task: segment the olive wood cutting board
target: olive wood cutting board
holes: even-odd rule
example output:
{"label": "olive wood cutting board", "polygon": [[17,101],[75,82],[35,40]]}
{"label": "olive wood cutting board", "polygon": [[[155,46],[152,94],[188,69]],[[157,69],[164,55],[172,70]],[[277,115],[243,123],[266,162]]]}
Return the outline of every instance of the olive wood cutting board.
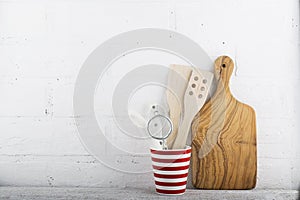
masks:
{"label": "olive wood cutting board", "polygon": [[229,82],[234,66],[232,59],[226,56],[220,56],[215,62],[215,77],[218,81],[217,90],[213,96],[201,109],[194,119],[192,125],[192,182],[194,187],[204,189],[250,189],[254,188],[256,184],[257,164],[256,133],[256,119],[254,110],[249,106],[236,100],[232,94],[229,87]]}

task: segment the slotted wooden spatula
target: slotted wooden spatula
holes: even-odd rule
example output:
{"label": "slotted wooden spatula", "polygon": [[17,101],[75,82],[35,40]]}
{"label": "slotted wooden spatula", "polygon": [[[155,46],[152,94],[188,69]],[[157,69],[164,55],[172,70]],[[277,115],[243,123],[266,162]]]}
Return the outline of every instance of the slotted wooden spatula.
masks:
{"label": "slotted wooden spatula", "polygon": [[190,77],[189,82],[184,95],[184,115],[182,123],[179,126],[178,133],[175,140],[172,148],[175,149],[181,149],[185,148],[187,140],[188,134],[190,130],[191,123],[194,117],[199,111],[204,104],[209,91],[210,86],[213,78],[213,74],[211,72],[205,71],[201,71],[201,72],[195,69],[194,68]]}
{"label": "slotted wooden spatula", "polygon": [[217,90],[213,96],[202,108],[195,118],[192,124],[192,135],[194,135],[192,143],[192,170],[193,184],[196,188],[209,189],[250,189],[255,187],[256,183],[257,158],[256,149],[256,119],[254,110],[249,106],[236,100],[230,92],[229,84],[229,80],[234,68],[233,60],[226,56],[221,56],[215,62],[215,75],[218,82]]}

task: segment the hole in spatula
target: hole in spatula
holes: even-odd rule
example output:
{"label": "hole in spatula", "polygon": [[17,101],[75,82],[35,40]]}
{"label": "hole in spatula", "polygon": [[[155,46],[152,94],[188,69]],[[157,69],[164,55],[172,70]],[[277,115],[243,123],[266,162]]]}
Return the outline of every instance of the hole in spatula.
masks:
{"label": "hole in spatula", "polygon": [[226,66],[226,64],[222,64],[222,67],[225,68]]}

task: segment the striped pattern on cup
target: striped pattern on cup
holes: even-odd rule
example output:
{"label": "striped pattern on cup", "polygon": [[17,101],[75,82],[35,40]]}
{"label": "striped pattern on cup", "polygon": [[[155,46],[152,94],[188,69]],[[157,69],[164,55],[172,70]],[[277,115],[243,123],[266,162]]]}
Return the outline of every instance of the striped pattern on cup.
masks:
{"label": "striped pattern on cup", "polygon": [[191,147],[186,147],[186,149],[162,150],[151,149],[151,156],[154,175],[155,184],[156,188],[156,192],[160,194],[171,195],[179,195],[185,193],[189,167],[191,154]]}

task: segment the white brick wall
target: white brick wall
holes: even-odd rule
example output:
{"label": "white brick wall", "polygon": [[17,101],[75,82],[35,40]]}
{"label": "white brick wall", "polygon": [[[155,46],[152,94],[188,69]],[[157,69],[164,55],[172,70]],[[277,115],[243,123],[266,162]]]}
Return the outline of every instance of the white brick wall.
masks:
{"label": "white brick wall", "polygon": [[[143,0],[82,1],[74,0],[50,1],[24,0],[0,0],[0,171],[0,185],[78,186],[153,187],[151,173],[132,175],[112,170],[94,159],[83,147],[78,137],[73,115],[72,97],[76,77],[83,62],[96,47],[107,39],[117,34],[134,29],[148,27],[171,29],[186,35],[201,45],[213,60],[221,54],[228,54],[236,61],[236,70],[232,80],[232,91],[240,100],[253,106],[257,114],[259,168],[258,169],[258,188],[270,188],[293,189],[300,187],[300,150],[299,145],[300,133],[299,122],[300,118],[299,95],[300,76],[299,65],[299,4],[297,0],[280,1],[268,0],[244,1],[190,0],[186,1],[176,0],[151,1]],[[95,106],[106,114],[103,117],[105,129],[114,133],[113,137],[126,148],[132,147],[131,141],[125,137],[116,137],[119,132],[108,123],[111,119],[104,103],[109,99],[104,97],[104,101]],[[143,63],[147,57],[151,64],[151,56],[135,56],[135,63]],[[166,57],[153,54],[152,58],[156,58],[158,63],[169,63]],[[107,73],[108,78],[116,80],[115,74]],[[119,162],[131,159],[120,155]],[[138,150],[145,151],[144,145],[137,145]],[[120,73],[125,73],[128,68],[120,68]],[[128,59],[124,64],[131,64]],[[129,143],[124,145],[124,140]]]}

